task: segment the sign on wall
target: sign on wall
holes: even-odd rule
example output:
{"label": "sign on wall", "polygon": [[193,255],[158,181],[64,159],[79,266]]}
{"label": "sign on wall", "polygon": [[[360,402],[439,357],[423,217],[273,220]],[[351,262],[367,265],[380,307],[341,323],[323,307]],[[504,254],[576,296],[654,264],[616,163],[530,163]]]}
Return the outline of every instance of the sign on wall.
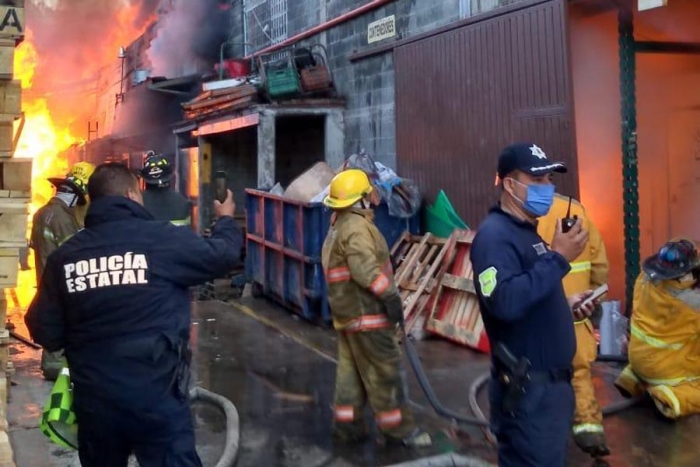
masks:
{"label": "sign on wall", "polygon": [[0,6],[0,37],[18,37],[24,35],[24,8],[17,8],[9,6]]}
{"label": "sign on wall", "polygon": [[377,42],[392,37],[396,36],[395,15],[390,16],[371,23],[368,26],[368,43]]}
{"label": "sign on wall", "polygon": [[638,0],[638,10],[641,11],[652,9],[654,8],[666,6],[669,0]]}

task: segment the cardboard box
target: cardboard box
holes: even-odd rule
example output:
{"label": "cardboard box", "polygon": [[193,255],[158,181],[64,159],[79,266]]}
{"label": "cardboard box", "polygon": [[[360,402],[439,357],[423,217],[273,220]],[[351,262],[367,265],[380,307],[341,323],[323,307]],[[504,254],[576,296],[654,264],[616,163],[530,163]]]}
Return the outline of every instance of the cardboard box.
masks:
{"label": "cardboard box", "polygon": [[19,248],[0,248],[0,288],[13,288],[17,286],[18,273],[19,267]]}
{"label": "cardboard box", "polygon": [[0,79],[9,80],[13,79],[14,71],[15,41],[5,39],[0,41]]}
{"label": "cardboard box", "polygon": [[5,190],[25,192],[31,191],[32,169],[32,164],[33,160],[28,158],[5,158],[0,160],[0,190]]}

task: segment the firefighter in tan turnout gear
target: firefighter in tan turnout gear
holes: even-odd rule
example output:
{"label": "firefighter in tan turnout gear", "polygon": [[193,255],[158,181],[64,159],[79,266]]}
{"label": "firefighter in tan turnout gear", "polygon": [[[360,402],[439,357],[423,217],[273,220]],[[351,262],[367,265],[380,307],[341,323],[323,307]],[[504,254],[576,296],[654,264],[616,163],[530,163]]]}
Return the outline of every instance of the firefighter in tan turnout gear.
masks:
{"label": "firefighter in tan turnout gear", "polygon": [[[30,246],[34,251],[36,280],[39,287],[46,262],[50,254],[81,229],[81,224],[76,216],[76,208],[87,205],[87,183],[95,168],[90,162],[79,162],[71,168],[65,178],[52,178],[48,180],[56,187],[55,196],[45,205],[36,212],[33,218]],[[63,350],[55,352],[42,351],[41,369],[46,380],[55,380],[64,365]]]}
{"label": "firefighter in tan turnout gear", "polygon": [[338,333],[338,359],[334,403],[334,438],[345,442],[362,441],[368,433],[363,414],[366,403],[370,405],[378,426],[388,442],[416,447],[431,445],[431,436],[418,428],[408,407],[404,384],[400,373],[401,353],[397,339],[396,326],[403,318],[402,301],[394,281],[389,249],[385,240],[374,224],[369,199],[372,187],[365,172],[355,169],[340,172],[331,182],[329,195],[323,203],[334,211],[329,231],[323,246],[322,257],[334,327]]}
{"label": "firefighter in tan turnout gear", "polygon": [[625,397],[642,396],[646,392],[652,399],[659,413],[670,420],[700,413],[700,282],[700,258],[695,243],[688,239],[676,239],[665,244],[658,253],[646,259],[643,264],[643,270],[635,283],[629,347],[629,363],[614,383]]}
{"label": "firefighter in tan turnout gear", "polygon": [[[597,357],[597,345],[592,324],[588,318],[575,322],[577,348],[573,363],[574,373],[572,383],[575,392],[576,408],[572,430],[574,439],[579,448],[595,457],[610,455],[602,423],[602,410],[596,398],[591,375],[591,364]],[[583,252],[571,265],[571,270],[563,280],[565,295],[571,296],[599,286],[608,282],[608,264],[605,247],[600,233],[588,218],[582,205],[576,201],[555,193],[554,202],[548,214],[539,219],[538,232],[542,238],[551,243],[555,233],[558,219],[575,216],[583,220],[583,228],[589,232],[588,246]]]}

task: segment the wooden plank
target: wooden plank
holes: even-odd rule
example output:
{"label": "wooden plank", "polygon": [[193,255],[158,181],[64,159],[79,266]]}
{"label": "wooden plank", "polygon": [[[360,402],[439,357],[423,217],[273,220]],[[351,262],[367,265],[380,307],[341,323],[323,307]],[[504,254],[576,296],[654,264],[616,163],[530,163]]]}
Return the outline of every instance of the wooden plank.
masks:
{"label": "wooden plank", "polygon": [[447,273],[445,273],[442,280],[441,285],[449,288],[454,289],[465,292],[476,293],[474,284],[473,280]]}
{"label": "wooden plank", "polygon": [[[0,81],[0,114],[11,115],[13,119],[20,115],[21,111],[22,96],[21,81],[17,80],[10,81]],[[0,53],[0,64],[3,56]],[[1,47],[0,52],[2,52]]]}
{"label": "wooden plank", "polygon": [[32,159],[16,159],[13,158],[9,159],[0,160],[1,183],[0,190],[21,191],[31,191],[32,167]]}
{"label": "wooden plank", "polygon": [[24,199],[28,202],[31,200],[31,191],[18,191],[4,190],[0,190],[0,198]]}
{"label": "wooden plank", "polygon": [[15,49],[16,45],[14,40],[0,40],[0,79],[11,80],[14,75],[14,63]]}
{"label": "wooden plank", "polygon": [[0,432],[0,465],[3,467],[16,467],[14,460],[14,455],[7,432],[4,430]]}
{"label": "wooden plank", "polygon": [[13,288],[17,286],[18,273],[19,267],[19,248],[0,248],[0,288]]}
{"label": "wooden plank", "polygon": [[[440,250],[436,257],[433,260],[431,266],[428,271],[427,274],[421,282],[422,289],[416,292],[416,297],[413,298],[404,309],[404,315],[409,316],[413,313],[413,309],[424,290],[426,288],[430,278],[434,277],[438,272],[439,268],[443,267],[442,260],[449,250],[449,245],[445,244]],[[419,307],[416,312],[420,313],[422,311]]]}
{"label": "wooden plank", "polygon": [[28,220],[28,204],[23,200],[16,200],[9,198],[0,198],[0,245],[4,245],[11,244],[15,246],[25,246]]}

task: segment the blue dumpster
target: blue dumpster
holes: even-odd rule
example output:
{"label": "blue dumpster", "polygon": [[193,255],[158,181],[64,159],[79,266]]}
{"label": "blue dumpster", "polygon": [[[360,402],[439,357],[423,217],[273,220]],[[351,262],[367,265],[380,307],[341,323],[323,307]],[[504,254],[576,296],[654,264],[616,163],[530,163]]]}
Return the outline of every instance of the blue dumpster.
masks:
{"label": "blue dumpster", "polygon": [[[326,286],[321,263],[321,249],[330,224],[331,212],[320,203],[303,203],[291,200],[259,190],[246,189],[246,259],[245,264],[247,280],[252,283],[254,295],[263,295],[270,298],[309,321],[331,323],[331,317],[326,292]],[[418,234],[420,226],[418,214],[408,221],[389,216],[387,205],[383,203],[375,209],[375,223],[389,245],[393,245],[405,230]]]}

